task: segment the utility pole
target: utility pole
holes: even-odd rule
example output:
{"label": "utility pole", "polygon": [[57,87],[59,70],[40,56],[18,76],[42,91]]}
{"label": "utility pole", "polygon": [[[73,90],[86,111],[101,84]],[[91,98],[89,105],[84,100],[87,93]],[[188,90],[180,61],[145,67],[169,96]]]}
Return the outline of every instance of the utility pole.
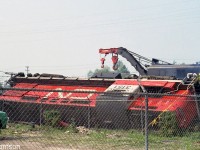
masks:
{"label": "utility pole", "polygon": [[26,69],[25,70],[27,74],[28,76],[28,74],[30,70],[29,71],[29,66],[25,66]]}

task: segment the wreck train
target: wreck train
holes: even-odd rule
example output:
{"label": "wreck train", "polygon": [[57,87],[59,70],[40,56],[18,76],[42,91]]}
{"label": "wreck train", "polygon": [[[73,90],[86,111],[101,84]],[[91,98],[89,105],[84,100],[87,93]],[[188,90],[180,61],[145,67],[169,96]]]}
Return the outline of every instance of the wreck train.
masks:
{"label": "wreck train", "polygon": [[[183,83],[183,80],[172,80],[134,79],[109,79],[95,78],[85,79],[51,75],[41,75],[25,77],[19,74],[11,78],[10,82],[12,85],[12,89],[5,90],[1,96],[0,94],[0,109],[7,113],[11,121],[22,121],[40,123],[44,123],[43,113],[48,110],[57,110],[60,112],[62,121],[68,123],[74,122],[78,125],[83,125],[91,127],[97,126],[105,128],[115,128],[128,129],[137,127],[138,128],[143,126],[144,108],[145,110],[144,95],[142,94],[141,85],[146,89],[148,93],[154,93],[157,95],[151,94],[148,96],[149,106],[149,125],[161,113],[165,111],[171,111],[176,112],[177,117],[180,127],[185,128],[189,126],[194,120],[198,118],[199,105],[195,98],[186,97],[193,94],[196,92],[194,86],[191,86],[191,80],[190,84]],[[168,94],[176,94],[180,95],[179,97],[172,95],[166,95]]]}
{"label": "wreck train", "polygon": [[[143,121],[145,105],[144,101],[145,97],[141,87],[145,88],[148,94],[149,112],[149,124],[156,123],[162,113],[166,111],[176,112],[176,117],[181,128],[187,128],[193,121],[198,120],[199,122],[200,115],[199,110],[200,106],[199,97],[189,97],[189,95],[195,95],[200,93],[200,88],[197,74],[200,72],[200,64],[190,65],[175,65],[155,58],[151,60],[128,50],[122,47],[118,48],[100,49],[99,53],[105,56],[101,58],[102,68],[104,67],[105,58],[107,54],[112,54],[113,69],[117,69],[118,54],[127,59],[133,67],[137,70],[139,74],[146,77],[140,80],[132,78],[122,79],[120,75],[113,75],[112,79],[108,76],[101,73],[98,75],[94,75],[93,78],[86,79],[65,77],[61,75],[45,74],[28,75],[26,78],[23,74],[18,74],[12,77],[9,81],[13,89],[7,89],[0,96],[0,109],[7,112],[11,121],[21,121],[41,123],[44,123],[43,113],[47,110],[57,110],[60,112],[63,122],[71,123],[74,122],[78,125],[95,126],[113,128],[121,128],[126,129],[143,126]],[[152,78],[147,76],[157,76]]]}

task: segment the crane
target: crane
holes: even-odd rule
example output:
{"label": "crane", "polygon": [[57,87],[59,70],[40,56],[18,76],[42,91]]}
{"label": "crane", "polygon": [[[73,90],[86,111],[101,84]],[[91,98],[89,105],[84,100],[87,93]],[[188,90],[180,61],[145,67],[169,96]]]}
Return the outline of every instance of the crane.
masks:
{"label": "crane", "polygon": [[105,57],[109,54],[113,55],[112,56],[113,68],[115,70],[117,70],[118,55],[120,55],[125,58],[126,58],[126,60],[130,62],[130,64],[137,70],[140,75],[145,76],[161,76],[174,77],[178,79],[184,79],[187,75],[188,73],[199,74],[200,72],[200,64],[182,64],[180,65],[172,64],[168,62],[161,60],[155,58],[149,59],[131,51],[127,50],[126,48],[121,47],[117,48],[99,49],[99,53],[105,56],[101,58],[101,63],[102,63],[101,67],[103,68],[104,67]]}
{"label": "crane", "polygon": [[100,49],[99,48],[99,53],[102,54],[106,55],[105,56],[101,58],[102,68],[104,67],[105,58],[108,54],[112,54],[113,69],[115,70],[119,69],[117,68],[118,56],[119,55],[120,55],[128,60],[132,66],[138,71],[140,75],[148,75],[148,67],[152,65],[153,64],[166,64],[171,65],[170,63],[157,59],[154,58],[151,60],[136,53],[130,51],[125,48],[121,47],[118,48]]}

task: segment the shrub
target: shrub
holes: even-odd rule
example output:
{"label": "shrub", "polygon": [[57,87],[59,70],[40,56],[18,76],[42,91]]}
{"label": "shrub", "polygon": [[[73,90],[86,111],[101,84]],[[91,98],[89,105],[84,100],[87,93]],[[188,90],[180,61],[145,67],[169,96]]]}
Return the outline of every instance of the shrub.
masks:
{"label": "shrub", "polygon": [[45,125],[52,126],[53,127],[57,127],[59,123],[61,120],[61,116],[59,112],[60,111],[52,110],[48,110],[50,111],[45,111],[43,114],[44,119],[45,123]]}
{"label": "shrub", "polygon": [[158,124],[160,128],[160,131],[161,135],[166,136],[168,137],[173,136],[181,135],[182,133],[181,129],[179,128],[177,119],[176,118],[176,114],[175,112],[171,112],[167,111],[168,112],[164,112],[161,116],[160,121],[159,119],[159,124]]}

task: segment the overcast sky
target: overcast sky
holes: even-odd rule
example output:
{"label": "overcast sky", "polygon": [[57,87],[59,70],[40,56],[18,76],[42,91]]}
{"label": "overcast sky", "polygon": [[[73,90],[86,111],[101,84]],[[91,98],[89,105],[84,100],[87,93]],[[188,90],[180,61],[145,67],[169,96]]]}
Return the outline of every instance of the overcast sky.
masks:
{"label": "overcast sky", "polygon": [[[0,0],[0,48],[1,56],[0,71],[7,71],[18,72],[25,71],[25,66],[29,66],[32,73],[40,72],[65,74],[67,76],[86,76],[87,72],[96,68],[100,68],[100,56],[98,53],[98,48],[124,47],[143,56],[150,58],[157,58],[171,62],[175,61],[178,63],[194,63],[200,60],[200,0]],[[120,57],[119,59],[123,61],[128,67],[130,71],[134,73],[134,69],[129,64],[126,60]]]}

